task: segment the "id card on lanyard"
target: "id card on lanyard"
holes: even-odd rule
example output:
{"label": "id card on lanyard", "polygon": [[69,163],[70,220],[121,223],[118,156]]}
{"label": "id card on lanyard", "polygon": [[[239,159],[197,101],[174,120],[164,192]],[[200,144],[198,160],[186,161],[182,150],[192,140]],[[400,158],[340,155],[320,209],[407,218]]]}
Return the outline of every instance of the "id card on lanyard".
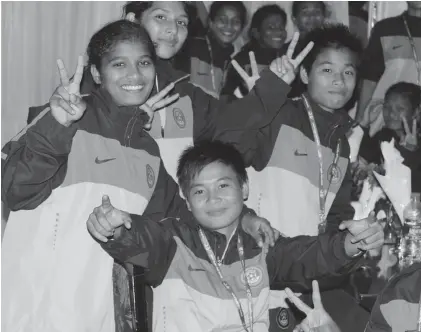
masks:
{"label": "id card on lanyard", "polygon": [[238,234],[237,241],[237,248],[243,271],[244,275],[248,304],[249,316],[249,326],[247,326],[243,309],[239,300],[232,288],[225,279],[220,268],[220,264],[218,262],[215,255],[212,250],[204,232],[200,227],[199,232],[200,239],[205,249],[208,256],[218,275],[221,282],[230,295],[231,295],[236,306],[244,329],[247,332],[253,332],[253,308],[251,288],[248,281],[246,273],[243,242],[240,234]]}
{"label": "id card on lanyard", "polygon": [[[316,123],[314,116],[313,111],[305,95],[301,95],[307,112],[317,149],[317,153],[319,164],[319,221],[318,230],[319,234],[325,233],[326,227],[326,200],[330,185],[330,180],[327,187],[325,189],[324,182],[324,172],[323,161],[322,148],[319,135],[317,128]],[[335,172],[339,160],[340,150],[340,139],[337,144],[334,159],[331,168],[331,172]]]}

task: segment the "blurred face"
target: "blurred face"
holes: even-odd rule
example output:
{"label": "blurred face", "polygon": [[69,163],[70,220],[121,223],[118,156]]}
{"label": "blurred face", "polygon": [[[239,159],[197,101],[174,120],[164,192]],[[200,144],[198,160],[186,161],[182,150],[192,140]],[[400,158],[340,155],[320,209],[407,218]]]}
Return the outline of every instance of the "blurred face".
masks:
{"label": "blurred face", "polygon": [[315,28],[320,27],[323,23],[325,18],[323,9],[322,5],[318,2],[301,2],[299,8],[298,14],[293,19],[300,33],[307,33]]}
{"label": "blurred face", "polygon": [[155,69],[151,56],[146,46],[139,42],[118,42],[111,51],[104,55],[101,61],[101,67],[99,73],[94,66],[92,72],[95,81],[108,91],[118,106],[133,106],[143,104],[149,96],[154,85]]}
{"label": "blurred face", "polygon": [[274,14],[265,18],[262,23],[261,26],[259,39],[264,46],[271,48],[278,49],[282,47],[285,41],[287,34],[285,28],[286,23],[280,15]]}
{"label": "blurred face", "polygon": [[186,40],[188,33],[188,16],[185,10],[182,2],[172,1],[154,1],[152,6],[143,13],[141,17],[141,23],[148,32],[151,39],[155,45],[157,56],[162,59],[169,59],[176,55]]}
{"label": "blurred face", "polygon": [[224,6],[217,12],[213,20],[210,20],[209,26],[214,35],[218,41],[222,44],[232,44],[237,38],[241,32],[242,28],[242,23],[240,14],[237,9],[231,6]]}
{"label": "blurred face", "polygon": [[403,125],[402,118],[406,118],[407,121],[410,125],[412,122],[412,106],[408,98],[399,94],[395,94],[391,93],[393,94],[388,95],[384,103],[383,110],[383,114],[386,126],[391,129],[397,131],[403,130]]}
{"label": "blurred face", "polygon": [[421,8],[421,2],[419,1],[407,1],[408,8],[411,9],[420,10]]}
{"label": "blurred face", "polygon": [[307,78],[303,77],[303,68],[301,75],[304,83],[308,84],[307,90],[312,99],[323,109],[330,112],[340,109],[349,101],[352,96],[356,83],[356,67],[357,59],[355,54],[347,49],[339,49],[327,48],[318,55]]}
{"label": "blurred face", "polygon": [[243,201],[247,198],[248,192],[248,188],[247,184],[242,186],[239,181],[235,172],[231,167],[218,162],[214,162],[205,167],[191,182],[188,194],[187,204],[189,209],[200,224],[208,229],[215,230],[227,236],[229,236],[238,224],[240,215],[243,208]]}

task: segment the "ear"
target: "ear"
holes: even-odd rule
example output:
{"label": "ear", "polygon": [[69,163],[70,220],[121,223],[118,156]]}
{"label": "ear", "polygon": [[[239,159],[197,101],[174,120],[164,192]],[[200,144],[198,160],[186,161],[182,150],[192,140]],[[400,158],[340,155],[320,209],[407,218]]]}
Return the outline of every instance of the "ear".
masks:
{"label": "ear", "polygon": [[136,22],[136,18],[134,13],[132,12],[130,12],[126,14],[125,19],[131,22]]}
{"label": "ear", "polygon": [[191,211],[191,206],[188,199],[184,200],[186,201],[186,204],[189,211]]}
{"label": "ear", "polygon": [[300,69],[300,77],[302,82],[306,85],[308,84],[309,78],[308,80],[308,75],[306,69],[301,64]]}
{"label": "ear", "polygon": [[257,28],[252,28],[251,33],[252,37],[257,40],[260,40],[260,34]]}
{"label": "ear", "polygon": [[243,199],[246,200],[248,199],[249,193],[249,186],[248,182],[247,182],[243,184],[242,189]]}
{"label": "ear", "polygon": [[95,65],[91,65],[90,69],[91,73],[92,76],[95,83],[99,85],[101,84],[101,78],[100,74]]}

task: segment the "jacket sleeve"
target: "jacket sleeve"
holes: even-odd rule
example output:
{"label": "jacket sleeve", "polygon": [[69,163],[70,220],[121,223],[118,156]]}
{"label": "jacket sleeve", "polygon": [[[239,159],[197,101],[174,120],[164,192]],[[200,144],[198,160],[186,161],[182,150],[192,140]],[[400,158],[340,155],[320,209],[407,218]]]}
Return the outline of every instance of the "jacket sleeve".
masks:
{"label": "jacket sleeve", "polygon": [[156,188],[143,214],[146,217],[152,220],[158,221],[168,217],[179,218],[183,218],[190,215],[184,199],[179,195],[179,186],[167,172],[162,161],[161,161]]}
{"label": "jacket sleeve", "polygon": [[162,222],[158,222],[142,216],[132,214],[132,227],[128,231],[123,225],[118,229],[113,239],[105,243],[100,243],[103,249],[112,257],[119,262],[132,264],[136,267],[142,267],[146,276],[146,280],[153,286],[160,284],[165,276],[176,252],[176,244],[171,231],[171,221]]}
{"label": "jacket sleeve", "polygon": [[76,124],[66,127],[58,123],[54,118],[47,107],[26,127],[2,149],[2,201],[13,211],[34,209],[49,197],[52,191],[61,184],[64,178],[66,171],[68,157],[71,148],[73,137],[77,129]]}
{"label": "jacket sleeve", "polygon": [[300,236],[292,238],[279,238],[274,247],[270,248],[266,259],[270,281],[270,285],[272,289],[282,289],[288,287],[297,292],[304,292],[312,289],[311,281],[317,279],[322,290],[328,288],[333,280],[341,277],[345,274],[349,273],[359,260],[359,258],[352,258],[347,256],[344,248],[345,232],[338,233],[325,233],[321,235],[312,237],[306,236]]}
{"label": "jacket sleeve", "polygon": [[326,221],[326,231],[338,231],[338,228],[341,222],[347,220],[352,220],[354,216],[355,212],[354,208],[351,205],[351,195],[352,191],[353,181],[351,173],[350,165],[348,164],[342,183],[337,193],[327,216]]}

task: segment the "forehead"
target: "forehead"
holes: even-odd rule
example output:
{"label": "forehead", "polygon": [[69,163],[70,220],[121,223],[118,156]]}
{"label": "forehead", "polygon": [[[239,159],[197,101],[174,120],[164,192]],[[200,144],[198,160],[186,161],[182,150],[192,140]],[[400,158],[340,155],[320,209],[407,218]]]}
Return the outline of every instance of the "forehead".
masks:
{"label": "forehead", "polygon": [[215,16],[225,16],[234,17],[238,17],[240,16],[240,12],[239,11],[236,7],[230,5],[227,5],[220,7],[215,14]]}
{"label": "forehead", "polygon": [[147,46],[139,40],[135,40],[131,41],[117,41],[104,56],[108,61],[114,58],[121,57],[131,57],[129,58],[137,57],[135,58],[146,56],[151,56],[151,55]]}
{"label": "forehead", "polygon": [[222,178],[228,178],[234,180],[238,179],[237,178],[236,174],[233,168],[220,162],[213,162],[206,166],[199,172],[196,175],[192,180],[191,185],[196,185],[201,183],[203,184],[216,181]]}
{"label": "forehead", "polygon": [[182,2],[180,1],[153,1],[153,2],[152,6],[146,11],[149,13],[155,10],[161,10],[166,11],[174,15],[174,17],[184,16],[187,17],[187,14],[184,6]]}
{"label": "forehead", "polygon": [[280,22],[283,24],[287,23],[285,21],[284,23],[283,17],[279,14],[271,14],[267,16],[266,16],[262,22],[262,25],[266,25],[273,24]]}
{"label": "forehead", "polygon": [[401,93],[395,92],[391,92],[393,93],[389,93],[385,98],[385,101],[390,104],[391,103],[398,104],[404,106],[410,107],[411,105],[409,98],[409,97]]}
{"label": "forehead", "polygon": [[351,65],[357,67],[358,60],[356,54],[347,48],[341,48],[337,49],[332,47],[329,47],[322,50],[317,56],[314,62],[314,66],[320,65],[327,62],[331,63],[335,65],[343,66],[347,66]]}
{"label": "forehead", "polygon": [[301,2],[298,9],[298,14],[312,12],[319,11],[323,11],[323,7],[321,3],[316,1],[317,2]]}

